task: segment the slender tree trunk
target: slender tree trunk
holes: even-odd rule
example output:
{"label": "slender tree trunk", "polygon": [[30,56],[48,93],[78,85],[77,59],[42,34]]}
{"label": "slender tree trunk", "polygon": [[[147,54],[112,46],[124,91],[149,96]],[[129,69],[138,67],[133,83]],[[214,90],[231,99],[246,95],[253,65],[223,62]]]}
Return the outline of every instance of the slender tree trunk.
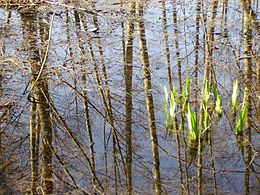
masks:
{"label": "slender tree trunk", "polygon": [[223,8],[222,9],[222,15],[221,24],[222,36],[223,34],[224,38],[227,38],[228,34],[227,28],[227,24],[228,20],[227,22],[228,14],[227,16],[228,10],[228,0],[222,0],[222,4]]}
{"label": "slender tree trunk", "polygon": [[[91,162],[94,172],[96,172],[95,160],[95,156],[94,143],[92,133],[92,129],[89,112],[88,100],[87,87],[86,77],[86,73],[84,72],[82,77],[83,87],[84,104],[85,118],[86,126],[88,134],[88,139],[90,151],[90,158]],[[92,180],[93,190],[95,190],[96,189],[96,185],[97,183],[93,173],[92,174]]]}
{"label": "slender tree trunk", "polygon": [[34,98],[32,104],[31,102],[30,117],[30,149],[31,167],[31,194],[37,194],[36,190],[39,184],[39,158],[39,145],[38,147],[39,141],[39,132],[37,126],[37,124],[39,121],[37,117],[37,105]]}
{"label": "slender tree trunk", "polygon": [[92,173],[92,183],[93,191],[95,191],[97,182],[96,183],[95,175],[96,173],[95,158],[94,143],[92,133],[92,128],[90,119],[88,102],[87,85],[87,81],[86,68],[87,64],[86,59],[86,54],[81,34],[80,21],[80,17],[78,13],[76,12],[75,12],[76,32],[78,38],[78,42],[81,55],[82,65],[83,63],[82,72],[82,83],[84,103],[85,124],[87,131],[88,135],[88,139],[90,151],[90,160],[93,172]]}
{"label": "slender tree trunk", "polygon": [[[2,165],[4,161],[3,155],[4,155],[2,144],[2,136],[3,132],[0,132],[0,165]],[[4,70],[0,69],[0,96],[4,95],[3,94],[3,79],[4,79],[3,75],[3,71]],[[5,45],[3,41],[0,41],[0,60],[4,57],[5,49],[4,50],[5,46]],[[4,175],[2,166],[0,166],[0,173],[3,173],[0,176],[0,180],[4,181]],[[1,125],[3,120],[2,119],[3,115],[1,113],[0,118],[0,125]],[[1,184],[0,187],[1,189]]]}
{"label": "slender tree trunk", "polygon": [[[103,50],[102,44],[100,38],[98,38],[97,41],[98,51],[100,59],[100,62],[102,70],[104,81],[104,85],[107,103],[106,108],[108,116],[112,129],[112,137],[113,147],[114,167],[115,191],[117,195],[118,184],[117,173],[119,173],[117,162],[117,154],[118,152],[121,162],[123,171],[126,177],[126,169],[123,156],[122,153],[120,144],[116,130],[115,126],[114,113],[113,115],[111,96],[110,90],[108,82],[108,77],[105,64]],[[99,32],[99,26],[98,19],[96,15],[93,16],[93,21],[96,28],[97,29],[96,33],[98,36]],[[95,4],[93,4],[93,8],[95,9]]]}
{"label": "slender tree trunk", "polygon": [[174,33],[175,47],[176,59],[178,71],[178,80],[179,92],[182,93],[182,71],[180,55],[179,38],[178,24],[177,11],[177,7],[176,9],[177,3],[176,5],[176,0],[173,0],[173,17],[174,29]]}
{"label": "slender tree trunk", "polygon": [[41,51],[42,57],[40,66],[37,66],[37,71],[39,75],[40,73],[38,84],[37,82],[36,97],[36,101],[40,103],[37,106],[39,113],[40,122],[40,126],[42,133],[42,172],[43,190],[45,194],[53,194],[53,184],[52,173],[53,175],[52,166],[52,149],[51,151],[52,143],[52,125],[50,113],[49,99],[49,95],[48,82],[46,75],[46,62],[48,55],[47,45],[49,40],[49,34],[50,26],[44,22],[40,22],[40,27],[42,47]]}
{"label": "slender tree trunk", "polygon": [[246,154],[246,158],[245,185],[244,194],[247,195],[250,193],[249,187],[250,179],[250,167],[252,151],[251,144],[251,138],[252,116],[252,21],[251,4],[252,6],[251,0],[241,0],[241,5],[244,5],[242,6],[244,17],[244,66],[245,80],[245,90],[247,95],[246,98],[246,105],[247,109],[246,116],[245,139]]}
{"label": "slender tree trunk", "polygon": [[[32,161],[31,160],[32,174],[32,185],[31,187],[32,193],[35,193],[36,187],[36,183],[38,179],[38,162],[37,158],[38,154],[39,134],[38,128],[36,124],[36,107],[38,116],[37,122],[39,122],[39,126],[42,132],[42,178],[43,192],[46,194],[53,194],[52,171],[52,152],[50,147],[52,143],[52,128],[49,108],[48,99],[49,99],[48,84],[47,80],[44,78],[45,74],[45,64],[40,60],[39,51],[37,43],[37,18],[36,14],[29,14],[23,13],[21,16],[23,24],[23,31],[26,49],[28,50],[30,65],[31,63],[32,81],[32,86],[31,97],[33,101],[31,108],[32,113],[30,124],[31,155]],[[42,34],[42,40],[44,45],[46,40],[44,36],[48,37],[48,35]],[[43,55],[45,55],[45,49],[42,50]],[[41,30],[42,33],[46,32]]]}
{"label": "slender tree trunk", "polygon": [[[259,48],[256,58],[258,59],[257,62],[257,83],[258,89],[257,87],[258,95],[258,112],[257,110],[258,115],[258,119],[260,122],[260,50]],[[257,1],[256,10],[259,10],[259,1]],[[260,32],[260,28],[258,28],[259,33]],[[260,42],[256,43],[259,44],[259,43]],[[259,37],[258,40],[260,39]]]}
{"label": "slender tree trunk", "polygon": [[146,102],[148,117],[150,133],[151,143],[152,143],[153,165],[153,174],[155,187],[155,191],[156,195],[161,195],[162,193],[162,188],[160,172],[160,160],[158,146],[158,142],[156,129],[156,125],[154,109],[152,90],[151,77],[149,63],[149,58],[146,40],[145,33],[143,14],[143,3],[139,1],[137,1],[136,6],[137,15],[139,19],[138,24],[138,32],[140,40],[139,45],[140,43],[141,59],[142,67],[143,69],[144,85],[146,96]]}
{"label": "slender tree trunk", "polygon": [[215,163],[213,149],[212,137],[212,133],[210,129],[209,136],[209,144],[210,150],[211,162],[211,166],[213,178],[214,191],[214,195],[217,195],[217,187],[216,178]]}
{"label": "slender tree trunk", "polygon": [[[205,58],[204,76],[203,81],[203,89],[205,86],[207,81],[209,81],[211,77],[210,75],[212,68],[212,60],[213,54],[214,40],[215,22],[217,11],[218,4],[218,0],[213,0],[212,3],[211,14],[209,24],[209,28],[207,32],[206,41],[207,39],[205,53],[206,51]],[[199,195],[203,194],[202,181],[202,146],[203,138],[202,131],[205,129],[201,129],[199,130],[198,149],[198,164],[197,162],[198,168],[197,172],[198,180],[198,195]],[[204,88],[202,91],[201,103],[200,108],[200,112],[199,127],[202,128],[203,124],[204,117],[203,112],[203,96]]]}
{"label": "slender tree trunk", "polygon": [[126,166],[127,186],[127,190],[129,195],[133,194],[132,193],[132,86],[133,64],[133,50],[134,28],[134,22],[132,18],[135,12],[135,2],[131,2],[129,3],[130,11],[128,20],[126,40],[125,57],[125,65],[124,69],[125,79],[126,94],[125,99],[126,102],[125,107],[126,117],[125,122],[126,144]]}
{"label": "slender tree trunk", "polygon": [[96,181],[100,188],[100,191],[98,188],[97,190],[100,194],[104,194],[104,189],[101,182],[99,180],[96,173],[93,169],[90,158],[88,156],[85,151],[83,146],[82,146],[77,138],[70,127],[68,126],[66,122],[61,116],[53,104],[54,103],[50,103],[52,111],[58,122],[63,126],[66,131],[66,132],[72,140],[72,141],[79,150],[80,152],[84,157],[86,159],[89,166],[91,170],[91,172],[94,176]]}
{"label": "slender tree trunk", "polygon": [[[70,10],[66,9],[66,36],[68,45],[68,49],[69,59],[72,60],[73,60],[73,54],[71,38],[70,27],[70,20],[69,11]],[[78,89],[77,72],[75,68],[78,66],[76,65],[71,67],[74,73],[73,78],[74,83],[74,87],[77,92]],[[75,108],[76,116],[77,120],[80,120],[79,111],[79,103],[77,94],[75,94]],[[79,133],[80,126],[79,122],[77,125],[78,131]]]}
{"label": "slender tree trunk", "polygon": [[169,39],[169,34],[167,30],[167,14],[165,4],[165,0],[163,0],[161,1],[162,11],[162,18],[163,32],[163,36],[165,43],[165,48],[166,62],[167,74],[168,80],[168,84],[171,90],[172,90],[173,87],[172,82],[171,63],[170,65],[170,56]]}
{"label": "slender tree trunk", "polygon": [[[105,77],[104,82],[105,86],[102,86],[103,84],[98,65],[96,61],[95,52],[94,54],[92,42],[89,39],[87,42],[89,47],[89,51],[90,59],[94,66],[95,75],[98,86],[99,93],[102,99],[106,113],[107,118],[108,116],[108,121],[111,126],[113,135],[112,140],[113,144],[112,145],[113,149],[112,154],[113,152],[114,170],[115,191],[116,195],[118,191],[118,182],[117,175],[118,171],[117,160],[117,153],[118,151],[123,165],[123,169],[125,172],[125,167],[120,145],[116,130],[114,123],[114,117],[113,115],[111,102],[110,91],[108,87],[108,77],[107,77],[102,48],[100,40],[98,43],[98,49],[101,61],[102,68],[104,79]],[[98,29],[98,22],[96,17],[93,17],[94,23],[96,28]],[[85,33],[87,33],[88,29],[87,25],[85,22],[83,23],[84,27]],[[106,91],[104,93],[103,87],[105,87]]]}
{"label": "slender tree trunk", "polygon": [[[178,70],[178,82],[179,92],[181,95],[183,90],[182,85],[182,71],[180,55],[179,40],[178,24],[178,20],[177,7],[176,0],[173,0],[173,15],[174,31],[175,47],[176,59]],[[183,194],[183,173],[181,160],[181,156],[180,137],[179,139],[180,134],[179,130],[181,130],[183,135],[184,135],[183,128],[184,118],[183,107],[182,109],[183,101],[183,97],[181,97],[180,100],[180,116],[181,114],[180,121],[180,128],[176,128],[175,134],[177,147],[178,159],[178,165],[180,177],[180,182],[181,194]]]}
{"label": "slender tree trunk", "polygon": [[199,42],[200,34],[200,28],[201,10],[202,0],[197,0],[196,13],[196,27],[195,44],[195,49],[194,47],[195,53],[195,73],[194,77],[195,81],[195,106],[197,109],[198,105],[198,81],[199,63],[199,50],[200,40]]}
{"label": "slender tree trunk", "polygon": [[39,81],[39,83],[37,86],[39,89],[38,93],[36,93],[36,99],[39,103],[39,111],[40,125],[42,133],[42,173],[43,189],[45,194],[51,194],[53,193],[52,170],[52,152],[50,148],[50,146],[52,143],[52,130],[51,119],[49,110],[49,106],[48,102],[49,98],[48,89],[48,82],[43,80],[44,81]]}
{"label": "slender tree trunk", "polygon": [[[112,130],[112,134],[113,160],[114,179],[115,195],[119,194],[118,193],[118,172],[117,155],[117,151],[118,151],[120,150],[119,141],[116,134],[117,134],[116,131],[114,123],[114,117],[112,109],[112,104],[111,100],[110,91],[108,84],[108,76],[107,76],[105,64],[103,55],[103,51],[100,40],[98,38],[98,49],[100,57],[100,61],[101,61],[103,75],[104,79],[104,83],[105,93],[103,91],[103,94],[105,94],[104,98],[104,102],[106,102],[106,107],[107,115],[109,119],[111,126]],[[98,29],[99,29],[97,23],[99,21],[95,21],[95,19],[94,18],[94,22],[97,28]],[[124,165],[124,161],[121,160],[121,161]],[[119,146],[117,150],[117,145]],[[122,156],[121,154],[121,158],[122,160]]]}
{"label": "slender tree trunk", "polygon": [[[104,118],[103,133],[103,141],[104,153],[105,173],[105,182],[107,187],[108,183],[108,152],[107,148],[109,147],[107,147],[108,143],[107,145],[108,140],[107,142],[106,129],[106,119],[105,119]],[[108,138],[109,140],[109,135]],[[105,117],[106,118],[106,115]]]}

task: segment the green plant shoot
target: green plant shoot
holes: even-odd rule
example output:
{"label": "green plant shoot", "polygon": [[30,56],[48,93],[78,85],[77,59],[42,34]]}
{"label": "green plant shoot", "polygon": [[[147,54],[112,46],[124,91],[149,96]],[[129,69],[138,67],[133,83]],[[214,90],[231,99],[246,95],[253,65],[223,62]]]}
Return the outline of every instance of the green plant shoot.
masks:
{"label": "green plant shoot", "polygon": [[183,105],[184,113],[187,109],[188,101],[189,101],[190,87],[190,77],[187,77],[186,79],[185,88],[183,92]]}
{"label": "green plant shoot", "polygon": [[204,107],[204,130],[207,130],[209,127],[209,114],[206,107]]}
{"label": "green plant shoot", "polygon": [[168,99],[169,95],[168,97],[168,91],[166,86],[164,84],[164,88],[165,98],[165,102],[168,103]]}
{"label": "green plant shoot", "polygon": [[210,98],[210,90],[209,83],[207,80],[203,91],[203,100],[206,106],[207,106],[208,103]]}
{"label": "green plant shoot", "polygon": [[166,123],[166,136],[173,133],[174,129],[175,116],[176,102],[176,93],[174,89],[174,87],[170,92],[170,94],[169,95],[166,86],[164,86],[165,98],[164,108]]}
{"label": "green plant shoot", "polygon": [[215,83],[214,82],[213,86],[212,86],[215,99],[215,110],[218,116],[221,116],[222,114],[223,109],[222,108],[222,97],[221,97],[219,92]]}
{"label": "green plant shoot", "polygon": [[238,121],[236,127],[236,134],[239,135],[243,134],[243,129],[245,125],[246,119],[245,121],[246,117],[247,107],[245,101],[246,103],[246,91],[244,91],[244,97],[243,101],[242,108]]}
{"label": "green plant shoot", "polygon": [[233,91],[231,99],[232,99],[232,111],[234,115],[237,111],[237,101],[239,93],[238,82],[236,79],[233,83]]}
{"label": "green plant shoot", "polygon": [[197,141],[198,139],[199,132],[198,129],[198,122],[197,118],[196,113],[192,111],[188,103],[188,111],[187,116],[189,131],[189,139],[192,141]]}
{"label": "green plant shoot", "polygon": [[175,96],[176,94],[174,88],[173,88],[170,93],[170,99],[169,97],[170,105],[170,116],[173,117],[175,116],[175,111],[176,103]]}
{"label": "green plant shoot", "polygon": [[165,114],[166,126],[166,135],[168,135],[170,126],[169,116],[168,107],[168,102],[164,102],[164,110]]}

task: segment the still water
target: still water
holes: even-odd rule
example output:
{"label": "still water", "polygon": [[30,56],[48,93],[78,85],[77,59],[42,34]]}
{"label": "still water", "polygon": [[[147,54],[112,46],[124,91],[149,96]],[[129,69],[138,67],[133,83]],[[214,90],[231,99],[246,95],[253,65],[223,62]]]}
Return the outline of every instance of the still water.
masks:
{"label": "still water", "polygon": [[[30,143],[29,135],[30,103],[27,99],[31,89],[30,80],[32,66],[29,61],[32,50],[28,50],[32,45],[38,49],[38,54],[43,60],[46,56],[45,76],[48,80],[50,99],[61,116],[83,146],[89,151],[88,133],[85,126],[83,90],[87,91],[88,95],[90,119],[93,135],[95,154],[96,170],[107,194],[115,194],[113,173],[112,130],[107,118],[103,100],[100,94],[100,88],[105,91],[109,89],[115,128],[121,144],[123,157],[126,153],[125,140],[125,104],[126,100],[124,50],[127,34],[127,22],[140,20],[130,13],[130,9],[124,1],[98,1],[93,9],[92,3],[77,2],[66,4],[49,2],[36,12],[28,14],[26,10],[14,8],[6,9],[0,7],[0,46],[1,102],[12,104],[8,117],[1,122],[1,143],[3,147],[1,158],[12,163],[5,171],[1,172],[2,188],[5,193],[21,194],[30,191]],[[212,194],[214,189],[211,163],[214,158],[217,189],[219,194],[244,194],[245,155],[238,144],[235,132],[235,125],[232,119],[231,106],[232,83],[235,79],[239,80],[241,93],[239,97],[239,104],[243,99],[243,75],[243,60],[236,62],[243,51],[242,41],[243,37],[241,8],[238,1],[229,1],[227,13],[223,12],[224,8],[222,3],[218,4],[215,30],[214,51],[213,56],[214,76],[223,100],[223,115],[219,120],[211,114],[212,154],[207,143],[203,149],[203,171],[202,180],[205,194]],[[166,46],[169,50],[169,61],[173,86],[178,90],[178,62],[176,54],[176,41],[172,1],[166,1],[165,8],[161,1],[145,1],[144,11],[145,37],[149,56],[152,90],[160,157],[160,169],[164,194],[178,194],[181,190],[178,163],[178,147],[174,136],[166,136],[164,108],[165,95],[163,89],[166,85],[168,90],[167,54]],[[139,38],[136,25],[133,36],[132,110],[133,190],[137,194],[154,194],[152,169],[153,165],[145,96],[143,73],[139,43]],[[199,110],[195,103],[195,64],[196,1],[186,0],[176,2],[178,21],[177,27],[180,55],[182,82],[184,86],[186,77],[191,77],[190,103],[195,111]],[[85,159],[73,143],[58,119],[53,114],[52,118],[53,134],[53,146],[67,169],[73,176],[79,188],[88,191],[91,187],[91,174]],[[259,122],[257,116],[257,92],[253,93],[253,114],[254,128],[252,128],[252,163],[253,167],[250,171],[250,194],[259,194],[259,179]],[[75,194],[65,173],[57,159],[53,157],[54,183],[54,193],[61,194],[68,192]],[[186,147],[190,194],[197,194],[197,160],[191,161],[190,149]],[[198,57],[199,64],[198,79],[200,93],[203,80],[205,37],[205,24],[201,21],[199,50]],[[125,179],[122,168],[118,167],[119,194],[126,194]],[[206,24],[210,19],[210,0],[203,7]],[[180,144],[181,161],[184,173],[184,159],[185,146],[182,140]],[[255,53],[259,52],[259,35],[254,31]],[[75,17],[75,11],[81,14],[81,22],[77,24]],[[102,80],[98,83],[96,75],[97,66]],[[223,29],[228,29],[228,38],[222,35]],[[28,27],[28,22],[36,24],[34,29]],[[188,125],[185,121],[184,130],[188,134]],[[103,65],[105,66],[107,79],[103,73]],[[168,36],[167,41],[164,35],[166,29]],[[98,28],[95,24],[96,16],[98,21]],[[163,16],[163,8],[166,12],[166,17]],[[116,154],[119,165],[120,156]],[[259,7],[254,7],[259,14]],[[225,15],[228,22],[223,22]],[[257,87],[256,76],[254,82]],[[167,21],[164,27],[163,20]]]}

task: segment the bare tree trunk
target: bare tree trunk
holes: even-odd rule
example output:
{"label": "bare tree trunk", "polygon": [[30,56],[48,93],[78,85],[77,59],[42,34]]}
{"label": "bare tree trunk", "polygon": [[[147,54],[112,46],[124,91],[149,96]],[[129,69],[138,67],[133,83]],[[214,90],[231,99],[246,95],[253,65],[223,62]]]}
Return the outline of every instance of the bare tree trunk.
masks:
{"label": "bare tree trunk", "polygon": [[252,6],[251,0],[241,0],[242,10],[243,8],[244,22],[244,30],[243,28],[244,34],[244,64],[245,70],[244,68],[245,78],[245,91],[247,95],[246,98],[246,105],[247,109],[246,116],[245,139],[246,154],[246,158],[245,185],[244,194],[247,195],[250,193],[249,187],[250,179],[250,167],[252,151],[251,144],[251,138],[252,116],[252,21],[251,4]]}
{"label": "bare tree trunk", "polygon": [[[31,189],[32,193],[35,193],[38,179],[38,168],[39,164],[38,159],[38,155],[39,147],[38,149],[39,139],[39,131],[37,126],[36,121],[39,122],[39,125],[42,132],[42,172],[43,192],[46,194],[52,194],[53,190],[52,175],[52,152],[50,147],[52,143],[52,128],[49,108],[48,99],[49,99],[48,84],[47,80],[44,78],[45,72],[45,64],[40,60],[39,51],[37,44],[37,18],[36,14],[27,14],[25,13],[21,15],[23,26],[23,30],[26,47],[28,51],[30,64],[31,64],[32,79],[31,96],[33,102],[31,107],[30,132],[31,148],[31,152],[32,184]],[[46,40],[45,38],[49,36],[42,33],[42,40],[44,45]],[[45,56],[45,49],[43,48],[42,52]],[[45,33],[45,29],[41,29],[41,32]],[[36,111],[38,116],[39,116],[37,120]]]}
{"label": "bare tree trunk", "polygon": [[[104,84],[107,103],[106,104],[106,109],[109,120],[111,125],[112,131],[113,152],[114,162],[114,170],[115,188],[116,195],[118,191],[118,184],[117,173],[119,173],[119,171],[117,163],[117,155],[118,153],[121,161],[123,172],[126,177],[126,169],[123,156],[122,153],[120,144],[116,130],[115,125],[115,121],[112,107],[111,96],[110,90],[108,82],[108,77],[105,64],[103,50],[102,44],[100,38],[98,38],[97,41],[98,51],[100,59],[100,62],[102,70],[104,80]],[[96,33],[98,36],[99,32],[99,26],[98,19],[96,15],[93,16],[93,21],[96,28],[97,29]],[[95,4],[93,4],[93,8],[95,9]]]}
{"label": "bare tree trunk", "polygon": [[[258,51],[256,58],[258,58],[257,65],[257,83],[258,89],[257,87],[258,95],[258,112],[257,110],[258,115],[258,119],[260,122],[260,51]],[[259,8],[259,1],[257,1],[256,10],[260,9]],[[258,30],[260,31],[260,27]],[[259,41],[259,38],[258,39]],[[258,43],[259,45],[259,42]]]}
{"label": "bare tree trunk", "polygon": [[[212,3],[211,14],[209,23],[209,27],[206,38],[206,46],[205,53],[206,51],[205,58],[204,76],[203,81],[203,89],[206,84],[206,82],[210,80],[211,76],[210,75],[212,68],[212,60],[213,54],[214,40],[215,22],[217,11],[218,4],[218,0],[213,0]],[[198,164],[197,162],[198,168],[197,172],[198,180],[198,195],[199,195],[203,194],[202,181],[202,147],[203,137],[202,133],[203,129],[199,129],[198,150]],[[200,108],[200,112],[199,127],[202,128],[203,124],[204,117],[203,112],[203,94],[204,88],[202,91],[201,103]]]}
{"label": "bare tree trunk", "polygon": [[179,38],[178,25],[177,10],[176,5],[177,7],[176,0],[173,0],[173,17],[174,29],[174,33],[175,47],[176,59],[178,71],[178,80],[179,92],[182,93],[182,71],[180,55]]}
{"label": "bare tree trunk", "polygon": [[[3,131],[0,131],[0,165],[1,165],[4,163],[4,153],[2,143],[2,137]],[[4,70],[0,69],[0,96],[4,95],[3,94],[3,82],[4,78],[3,75],[3,71]],[[0,60],[4,57],[5,49],[5,43],[2,41],[0,41]],[[2,166],[1,166],[0,167],[0,173],[3,173],[0,176],[0,180],[3,181],[5,180],[4,172]],[[2,124],[3,120],[3,115],[1,112],[0,119],[0,125]],[[2,189],[1,185],[0,183],[0,189]]]}
{"label": "bare tree trunk", "polygon": [[138,22],[138,32],[140,40],[139,45],[140,43],[141,58],[142,66],[143,70],[144,84],[146,96],[146,102],[148,117],[150,133],[151,143],[152,143],[153,165],[153,174],[155,187],[155,191],[156,195],[161,195],[162,193],[162,188],[160,172],[160,160],[158,146],[158,142],[156,129],[156,125],[154,109],[152,90],[151,77],[149,63],[149,59],[147,45],[146,41],[144,24],[143,13],[143,3],[139,1],[137,1],[136,6],[137,15],[139,19]]}
{"label": "bare tree trunk", "polygon": [[[66,36],[68,44],[68,49],[69,59],[73,60],[73,58],[72,41],[72,39],[71,41],[70,24],[70,18],[69,11],[70,10],[66,9]],[[79,102],[77,94],[75,94],[75,110],[77,119],[79,120],[80,116],[79,115]],[[77,74],[75,68],[77,65],[73,66],[72,67],[73,72],[75,72],[73,76],[74,86],[74,87],[76,91],[78,87]],[[80,129],[80,125],[78,122],[77,128]]]}
{"label": "bare tree trunk", "polygon": [[169,39],[169,34],[167,30],[167,16],[165,4],[165,0],[163,0],[161,1],[162,9],[162,16],[163,14],[162,18],[163,30],[163,35],[165,43],[165,48],[166,62],[167,74],[168,80],[168,84],[171,90],[173,88],[172,84],[171,65],[170,60],[170,56]]}
{"label": "bare tree trunk", "polygon": [[37,71],[39,75],[39,80],[37,84],[36,99],[39,103],[37,106],[38,108],[40,121],[40,125],[42,133],[42,172],[43,190],[45,194],[53,194],[53,188],[52,173],[53,175],[52,166],[52,152],[51,148],[52,144],[52,125],[50,113],[49,96],[48,81],[46,77],[46,62],[48,55],[47,42],[51,40],[49,40],[50,33],[49,35],[50,26],[44,22],[40,22],[40,27],[42,46],[42,50],[41,48],[42,54],[41,65],[36,67],[39,69]]}
{"label": "bare tree trunk", "polygon": [[198,81],[199,63],[199,48],[200,40],[199,42],[200,34],[200,28],[201,10],[202,0],[197,0],[196,15],[196,32],[195,49],[194,47],[195,53],[195,73],[194,77],[195,81],[195,102],[196,100],[195,106],[197,109],[198,105]]}
{"label": "bare tree trunk", "polygon": [[91,161],[87,155],[85,151],[83,146],[82,146],[77,138],[74,134],[72,130],[67,124],[66,122],[61,116],[53,104],[54,103],[50,103],[52,111],[52,112],[57,119],[58,122],[63,126],[66,131],[66,132],[72,140],[75,145],[79,150],[80,152],[84,157],[86,159],[89,166],[91,170],[91,172],[94,176],[96,181],[100,188],[100,191],[99,189],[95,189],[101,194],[104,194],[104,189],[101,182],[99,180],[96,173],[93,169],[91,162]]}
{"label": "bare tree trunk", "polygon": [[[86,126],[88,134],[88,139],[90,151],[90,158],[94,173],[95,171],[96,173],[95,158],[94,142],[92,134],[92,128],[90,118],[88,102],[87,84],[86,77],[86,70],[82,70],[84,71],[83,73],[82,80],[83,84],[82,88],[83,87],[84,105],[85,118]],[[94,174],[92,174],[92,181],[93,189],[96,189],[96,184],[97,184],[96,180],[94,176]]]}
{"label": "bare tree trunk", "polygon": [[[114,179],[115,195],[119,194],[118,193],[118,172],[117,155],[117,151],[119,152],[120,150],[119,141],[116,134],[117,134],[116,131],[114,123],[114,117],[112,109],[112,105],[111,101],[110,90],[108,84],[108,76],[107,76],[105,64],[103,56],[103,51],[100,40],[98,38],[98,49],[100,57],[101,64],[102,66],[102,70],[104,78],[104,85],[105,91],[104,102],[106,106],[107,115],[109,119],[111,126],[112,130],[112,134],[113,158]],[[120,161],[123,163],[124,165],[124,161]],[[97,24],[97,21],[94,23]],[[121,157],[122,160],[122,155],[120,155]]]}
{"label": "bare tree trunk", "polygon": [[211,166],[213,178],[214,191],[214,195],[217,195],[217,188],[215,168],[215,163],[213,149],[212,134],[211,130],[210,129],[209,136],[209,146],[210,150],[211,162]]}
{"label": "bare tree trunk", "polygon": [[95,178],[96,170],[95,162],[95,158],[94,143],[92,133],[92,128],[90,119],[88,102],[87,85],[87,77],[86,72],[87,70],[86,65],[87,67],[86,58],[86,54],[83,43],[82,36],[81,37],[80,19],[79,15],[76,11],[75,13],[76,33],[78,38],[78,42],[81,55],[81,59],[83,64],[82,71],[82,85],[84,104],[85,124],[87,131],[88,135],[88,139],[90,151],[90,160],[93,172],[92,173],[92,183],[93,191],[95,191],[97,182]]}
{"label": "bare tree trunk", "polygon": [[[182,89],[183,91],[182,84],[182,71],[180,55],[179,41],[178,22],[177,7],[176,0],[173,0],[173,15],[174,31],[175,47],[176,59],[178,70],[178,81],[179,93],[182,94]],[[180,182],[181,194],[183,194],[183,173],[181,159],[181,154],[180,141],[180,137],[179,139],[180,134],[179,130],[181,130],[183,132],[184,115],[182,106],[183,104],[183,97],[181,97],[180,100],[180,128],[176,128],[175,133],[177,147],[178,159],[178,165],[180,177]]]}
{"label": "bare tree trunk", "polygon": [[39,89],[38,93],[36,93],[36,99],[38,103],[39,101],[39,111],[40,125],[42,133],[42,173],[43,189],[45,194],[51,194],[53,193],[52,172],[52,152],[50,148],[50,146],[52,143],[52,128],[48,102],[49,98],[48,89],[48,84],[46,80],[45,81],[43,80],[44,81],[39,81],[39,83],[37,86]]}
{"label": "bare tree trunk", "polygon": [[127,186],[127,190],[129,195],[133,194],[132,193],[132,86],[133,64],[133,50],[134,28],[134,23],[133,18],[132,18],[135,12],[135,2],[131,2],[129,3],[130,11],[128,20],[126,40],[125,57],[125,65],[124,69],[125,79],[126,93],[125,100],[126,102],[125,106],[126,118],[125,123],[126,143],[126,166]]}
{"label": "bare tree trunk", "polygon": [[[103,84],[99,69],[93,49],[92,41],[88,40],[87,41],[89,47],[89,51],[90,59],[94,66],[95,75],[97,84],[98,84],[98,90],[103,102],[106,113],[107,119],[109,123],[111,126],[113,135],[112,140],[113,144],[113,149],[112,154],[113,152],[114,170],[115,191],[117,195],[118,189],[118,179],[117,177],[118,173],[117,156],[117,152],[119,153],[121,161],[123,165],[123,170],[125,173],[125,166],[121,149],[114,122],[114,118],[112,108],[111,102],[110,91],[108,85],[108,79],[106,71],[101,43],[102,42],[98,41],[98,49],[100,57],[104,79],[105,80],[104,82],[105,86],[102,86]],[[98,29],[98,22],[96,17],[93,17],[94,23],[96,28]],[[88,30],[87,24],[84,21],[83,24],[85,32],[86,34]],[[104,93],[103,87],[105,87],[105,91]]]}
{"label": "bare tree trunk", "polygon": [[38,118],[37,117],[37,105],[34,98],[32,104],[31,102],[30,117],[30,150],[31,168],[31,194],[37,194],[36,190],[39,184],[39,161],[39,145],[38,147],[39,141],[38,143],[39,137],[39,132],[37,126],[37,122],[39,122]]}

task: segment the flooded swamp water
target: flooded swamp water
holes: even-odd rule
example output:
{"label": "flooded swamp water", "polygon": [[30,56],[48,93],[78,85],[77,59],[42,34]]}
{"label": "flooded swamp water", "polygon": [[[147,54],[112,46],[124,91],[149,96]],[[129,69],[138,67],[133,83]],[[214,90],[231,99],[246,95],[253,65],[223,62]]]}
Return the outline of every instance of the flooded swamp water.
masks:
{"label": "flooded swamp water", "polygon": [[[251,37],[247,33],[245,25],[247,10],[238,0],[208,1],[199,1],[189,0],[128,2],[117,0],[97,1],[76,1],[70,2],[48,1],[39,4],[7,6],[1,1],[0,16],[0,118],[0,161],[0,194],[19,194],[32,193],[32,172],[35,159],[32,156],[32,143],[38,147],[38,166],[37,194],[45,193],[44,180],[46,157],[49,148],[53,190],[52,194],[128,194],[130,185],[127,181],[127,165],[132,164],[131,181],[132,194],[160,194],[157,190],[161,187],[161,194],[260,194],[260,160],[259,156],[260,146],[260,106],[259,19],[259,1],[252,1],[252,13]],[[186,79],[190,77],[189,104],[199,119],[202,93],[206,73],[205,64],[211,64],[209,82],[215,83],[222,99],[222,114],[219,118],[215,113],[214,91],[210,91],[209,116],[209,128],[203,130],[203,136],[209,133],[201,142],[201,154],[198,151],[198,142],[194,146],[189,139],[190,131],[186,112],[182,106]],[[171,87],[176,89],[176,104],[175,113],[177,125],[172,134],[166,131],[173,128],[166,125],[165,110],[165,101],[164,85],[169,93]],[[245,90],[250,98],[247,111],[248,115],[242,134],[237,135],[236,128],[241,109]],[[238,109],[235,119],[232,113],[231,96],[235,79],[239,82]],[[160,183],[155,181],[156,153],[155,144],[159,152]],[[45,109],[44,116],[37,116],[42,104]],[[246,48],[247,38],[250,38],[249,54]],[[140,8],[134,3],[143,5],[143,16]],[[39,111],[34,111],[32,105],[38,105]],[[33,138],[33,127],[39,131]],[[202,181],[202,193],[198,187]],[[33,115],[38,122],[32,123]],[[153,129],[156,133],[156,138],[152,136]],[[200,167],[203,174],[197,175]],[[202,164],[197,163],[201,155]],[[94,166],[97,179],[92,172]],[[251,68],[248,72],[248,62]],[[214,2],[218,2],[215,9]],[[132,154],[131,162],[128,158]]]}

